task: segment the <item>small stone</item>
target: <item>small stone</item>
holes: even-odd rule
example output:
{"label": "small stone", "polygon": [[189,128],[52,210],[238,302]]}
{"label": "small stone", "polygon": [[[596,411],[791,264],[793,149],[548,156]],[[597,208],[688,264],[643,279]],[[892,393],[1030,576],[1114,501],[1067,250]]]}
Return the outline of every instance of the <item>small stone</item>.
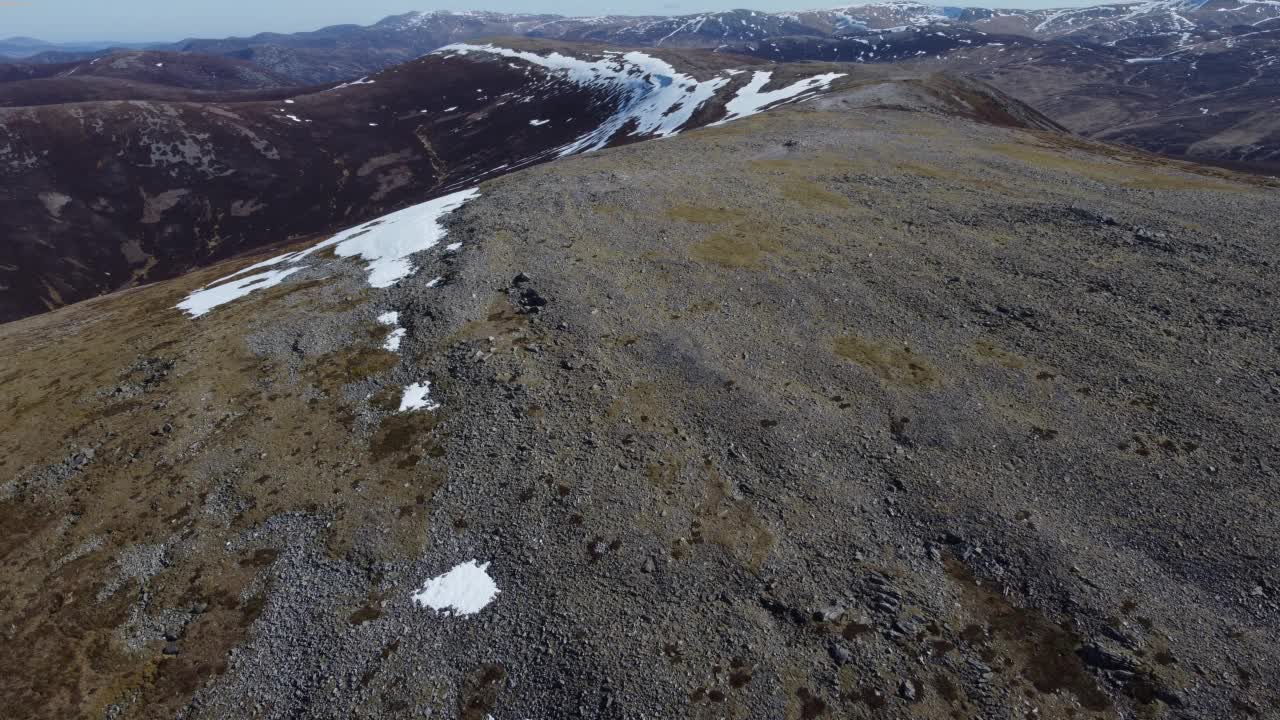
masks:
{"label": "small stone", "polygon": [[532,281],[532,278],[524,272],[520,272],[515,276],[513,280],[513,284],[518,285],[528,283]]}
{"label": "small stone", "polygon": [[652,557],[647,557],[641,567],[641,572],[648,574],[655,572],[656,568],[655,563]]}
{"label": "small stone", "polygon": [[831,656],[837,665],[846,665],[852,662],[853,658],[848,649],[841,645],[837,644],[833,644],[829,650]]}
{"label": "small stone", "polygon": [[905,679],[900,683],[898,691],[901,697],[909,702],[914,702],[918,697],[918,689],[915,682],[909,679]]}
{"label": "small stone", "polygon": [[828,606],[815,613],[815,619],[822,622],[834,622],[840,619],[845,614],[845,608],[838,606]]}
{"label": "small stone", "polygon": [[179,654],[180,652],[179,646],[175,642],[170,642],[166,644],[162,651],[164,655],[175,656]]}

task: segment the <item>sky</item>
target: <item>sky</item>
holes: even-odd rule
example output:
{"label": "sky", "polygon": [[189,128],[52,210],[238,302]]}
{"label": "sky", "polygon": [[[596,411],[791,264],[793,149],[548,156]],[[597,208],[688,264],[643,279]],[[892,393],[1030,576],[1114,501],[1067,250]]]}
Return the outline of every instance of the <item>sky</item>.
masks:
{"label": "sky", "polygon": [[[353,2],[334,0],[0,0],[0,37],[29,36],[53,42],[106,41],[174,41],[189,37],[213,38],[262,32],[297,32],[340,23],[369,24],[387,16],[417,10],[488,10],[582,15],[619,14],[683,14],[745,7],[770,11],[866,4],[864,0],[604,0],[596,3],[570,2],[566,0],[475,0],[458,2],[433,0],[360,0]],[[1118,0],[976,0],[952,3],[984,7],[1040,7],[1100,4]]]}

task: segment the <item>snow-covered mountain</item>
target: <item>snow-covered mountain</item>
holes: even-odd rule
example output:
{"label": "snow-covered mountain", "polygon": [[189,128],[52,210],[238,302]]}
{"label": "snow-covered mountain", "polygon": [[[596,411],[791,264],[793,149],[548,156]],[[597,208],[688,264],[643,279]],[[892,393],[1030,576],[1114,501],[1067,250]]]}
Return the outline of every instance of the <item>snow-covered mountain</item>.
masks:
{"label": "snow-covered mountain", "polygon": [[1046,39],[1069,36],[1088,41],[1107,42],[1156,33],[1194,33],[1224,30],[1241,26],[1262,27],[1280,18],[1280,3],[1275,0],[1144,0],[1079,8],[1026,10],[932,5],[917,2],[899,1],[853,5],[823,10],[769,13],[750,10],[737,10],[670,17],[569,17],[510,15],[495,13],[414,13],[389,19],[373,27],[395,28],[404,32],[450,33],[467,32],[507,32],[542,37],[597,40],[616,43],[696,47],[784,36],[834,36],[865,31],[936,25],[947,25]]}
{"label": "snow-covered mountain", "polygon": [[628,47],[719,47],[786,37],[833,38],[875,32],[939,26],[1042,40],[1067,38],[1084,43],[1115,44],[1151,36],[1173,36],[1185,43],[1223,36],[1274,30],[1280,17],[1280,0],[1144,0],[1079,8],[1025,10],[933,5],[902,1],[853,5],[823,10],[769,13],[749,9],[666,17],[609,15],[584,17],[486,12],[412,12],[387,18],[371,26],[342,25],[294,35],[262,34],[247,38],[182,41],[171,48],[180,51],[232,55],[264,64],[277,72],[291,73],[304,82],[321,82],[379,69],[455,42],[509,36],[605,43]]}
{"label": "snow-covered mountain", "polygon": [[[941,69],[977,73],[1051,113],[1067,112],[1073,130],[1092,134],[1137,121],[1139,128],[1117,136],[1151,150],[1236,160],[1273,158],[1274,80],[1280,61],[1280,0],[1142,0],[1077,8],[1017,10],[893,1],[797,12],[738,10],[667,17],[606,15],[577,17],[489,12],[412,12],[389,17],[369,26],[343,25],[290,35],[266,33],[244,38],[184,41],[167,49],[174,52],[221,56],[258,65],[273,75],[300,85],[324,84],[366,76],[454,43],[523,36],[545,41],[594,43],[609,49],[660,48],[712,49],[721,54],[746,54],[774,62],[811,61],[870,63],[933,63]],[[58,80],[0,95],[0,104],[29,104],[34,96],[74,101],[85,83]],[[112,86],[82,99],[149,99],[164,97],[161,91],[130,98],[131,89]],[[0,78],[46,77],[49,67],[5,65]]]}

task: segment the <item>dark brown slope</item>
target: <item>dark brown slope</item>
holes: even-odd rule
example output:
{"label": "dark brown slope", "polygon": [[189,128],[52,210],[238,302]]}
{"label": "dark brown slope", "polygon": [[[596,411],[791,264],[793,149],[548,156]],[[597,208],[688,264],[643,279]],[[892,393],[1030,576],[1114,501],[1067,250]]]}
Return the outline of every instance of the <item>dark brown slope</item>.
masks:
{"label": "dark brown slope", "polygon": [[298,85],[284,76],[243,60],[177,52],[121,52],[77,62],[54,64],[22,64],[0,65],[0,107],[7,107],[107,100],[140,100],[213,101],[234,99],[233,93],[251,94],[292,87]]}
{"label": "dark brown slope", "polygon": [[[1279,703],[1280,541],[1275,236],[1280,193],[1258,181],[1040,131],[991,126],[946,114],[948,99],[888,83],[875,83],[724,126],[555,162],[495,179],[446,221],[456,254],[439,247],[416,256],[420,272],[394,288],[372,289],[358,261],[314,256],[310,270],[192,320],[172,308],[189,292],[259,259],[250,258],[0,326],[0,670],[0,703],[9,718],[366,718],[676,720],[970,720],[1266,720]],[[413,603],[424,582],[470,560],[485,563],[501,594],[474,615],[450,616]],[[405,385],[431,380],[436,412],[396,413]],[[388,311],[407,332],[399,354],[383,351]]]}
{"label": "dark brown slope", "polygon": [[[593,128],[610,109],[576,86],[562,83],[542,89],[514,113],[506,104],[510,94],[528,89],[529,77],[505,63],[427,58],[378,75],[369,82],[277,101],[241,103],[105,102],[0,110],[0,233],[6,240],[0,263],[0,319],[11,319],[141,281],[158,279],[261,245],[357,221],[422,198],[447,185],[539,154]],[[531,117],[560,119],[544,127],[530,126]]]}
{"label": "dark brown slope", "polygon": [[299,94],[304,89],[284,87],[260,90],[222,91],[195,90],[176,86],[154,84],[122,79],[70,76],[11,82],[0,84],[0,108],[12,108],[62,104],[136,100],[205,103],[233,103],[260,100],[277,100]]}

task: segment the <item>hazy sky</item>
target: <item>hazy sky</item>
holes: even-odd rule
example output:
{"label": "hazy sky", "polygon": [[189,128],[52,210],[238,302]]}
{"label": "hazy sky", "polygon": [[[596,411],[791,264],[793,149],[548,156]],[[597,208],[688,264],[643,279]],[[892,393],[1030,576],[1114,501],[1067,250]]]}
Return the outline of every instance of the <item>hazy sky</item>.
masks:
{"label": "hazy sky", "polygon": [[[176,40],[188,37],[217,37],[252,34],[263,31],[294,32],[340,23],[368,24],[389,15],[416,10],[462,10],[467,9],[555,13],[568,15],[629,14],[679,14],[744,7],[762,10],[777,10],[867,4],[860,0],[604,0],[597,3],[569,2],[565,0],[476,0],[456,2],[397,0],[189,0],[0,0],[0,38],[21,35],[59,42],[102,40],[131,41]],[[1100,4],[1117,0],[1004,0],[957,2],[953,4],[987,7],[1039,7]]]}

